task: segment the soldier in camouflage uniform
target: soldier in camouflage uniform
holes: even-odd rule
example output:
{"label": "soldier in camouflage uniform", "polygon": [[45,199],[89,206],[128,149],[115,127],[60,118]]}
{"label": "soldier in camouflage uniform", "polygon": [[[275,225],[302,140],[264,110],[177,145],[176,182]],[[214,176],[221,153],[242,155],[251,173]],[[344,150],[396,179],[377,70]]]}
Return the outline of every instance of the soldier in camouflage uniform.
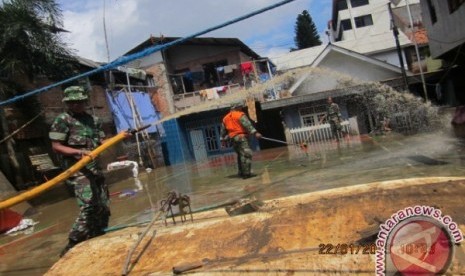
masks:
{"label": "soldier in camouflage uniform", "polygon": [[223,140],[232,140],[234,150],[237,154],[238,168],[238,175],[244,179],[246,179],[255,176],[251,172],[252,151],[249,145],[248,138],[248,134],[253,134],[259,140],[262,136],[252,125],[250,121],[242,110],[243,105],[239,104],[236,104],[231,107],[231,111],[223,118],[221,136]]}
{"label": "soldier in camouflage uniform", "polygon": [[[72,86],[65,89],[63,101],[68,105],[68,111],[61,114],[56,117],[52,125],[49,133],[49,137],[52,141],[52,149],[60,155],[62,168],[67,169],[73,165],[80,159],[101,144],[106,135],[102,130],[100,120],[96,117],[89,114],[85,111],[88,97],[83,88],[78,86]],[[71,248],[78,243],[96,236],[104,234],[104,230],[108,225],[110,213],[109,204],[109,192],[97,160],[93,160],[66,181],[74,190],[80,212],[69,234],[69,244],[62,250],[61,257]]]}
{"label": "soldier in camouflage uniform", "polygon": [[334,139],[335,138],[338,142],[342,137],[343,133],[342,132],[342,127],[341,123],[342,121],[342,117],[338,104],[334,103],[331,97],[328,97],[327,102],[328,104],[326,113],[322,120],[326,118],[330,124],[331,130]]}

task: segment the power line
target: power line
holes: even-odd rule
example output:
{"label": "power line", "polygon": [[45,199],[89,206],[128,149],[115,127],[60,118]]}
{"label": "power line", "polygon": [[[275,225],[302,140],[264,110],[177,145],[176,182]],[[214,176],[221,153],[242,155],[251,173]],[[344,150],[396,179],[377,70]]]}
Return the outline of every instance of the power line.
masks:
{"label": "power line", "polygon": [[244,20],[294,1],[296,0],[285,0],[250,13],[236,18],[213,27],[211,27],[197,33],[160,45],[155,45],[136,53],[121,57],[112,62],[95,69],[55,83],[14,97],[1,102],[0,101],[0,106],[13,103],[23,99],[46,91],[53,88],[79,79],[123,65],[131,61],[147,56],[151,54],[168,48],[175,45],[180,44],[195,37],[203,35],[210,32]]}

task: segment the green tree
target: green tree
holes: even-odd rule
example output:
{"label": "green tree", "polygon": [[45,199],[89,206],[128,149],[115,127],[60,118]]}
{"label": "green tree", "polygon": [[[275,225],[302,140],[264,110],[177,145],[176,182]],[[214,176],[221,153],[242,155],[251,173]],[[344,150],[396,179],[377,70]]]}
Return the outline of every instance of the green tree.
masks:
{"label": "green tree", "polygon": [[[306,9],[302,13],[297,16],[295,27],[295,34],[294,41],[298,50],[320,45],[322,44],[316,27],[310,15]],[[291,49],[291,50],[297,50],[295,49]]]}
{"label": "green tree", "polygon": [[[73,73],[75,62],[71,52],[61,40],[59,34],[62,30],[62,15],[59,7],[54,0],[0,0],[0,101],[21,94],[34,87],[35,80],[46,78],[50,80],[61,79]],[[24,114],[30,117],[34,116],[39,112],[40,107],[34,97],[30,97],[15,104]],[[9,156],[10,163],[15,171],[17,185],[22,184],[22,180],[20,175],[14,147],[15,141],[9,138],[4,145]],[[3,107],[0,107],[0,137],[7,137],[9,132]]]}

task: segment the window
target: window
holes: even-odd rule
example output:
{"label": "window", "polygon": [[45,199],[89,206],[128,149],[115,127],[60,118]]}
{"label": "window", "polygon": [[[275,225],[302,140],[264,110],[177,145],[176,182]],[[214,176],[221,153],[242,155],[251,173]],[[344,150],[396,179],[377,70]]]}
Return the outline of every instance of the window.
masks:
{"label": "window", "polygon": [[351,1],[351,5],[353,8],[362,6],[370,4],[369,3],[369,1],[367,0],[351,0],[350,3]]}
{"label": "window", "polygon": [[218,134],[220,130],[220,126],[212,126],[205,128],[204,131],[206,142],[207,150],[208,152],[212,151],[216,151],[220,149],[218,141],[219,139]]}
{"label": "window", "polygon": [[432,0],[427,0],[427,3],[430,14],[431,20],[433,24],[438,21],[437,20],[436,10]]}
{"label": "window", "polygon": [[465,1],[465,0],[448,0],[449,12],[452,13],[458,9],[459,9],[459,8]]}
{"label": "window", "polygon": [[320,105],[322,106],[318,106],[304,107],[299,109],[299,111],[301,119],[302,126],[313,126],[319,124],[319,123],[321,119],[326,113],[326,106],[324,105]]}
{"label": "window", "polygon": [[354,19],[356,28],[359,28],[367,26],[373,25],[372,15],[365,15],[363,16],[355,17]]}
{"label": "window", "polygon": [[350,19],[343,19],[345,20],[341,20],[341,28],[344,30],[350,30],[352,29],[352,25]]}
{"label": "window", "polygon": [[344,10],[348,8],[347,1],[348,0],[338,0],[337,3],[337,10],[339,11]]}

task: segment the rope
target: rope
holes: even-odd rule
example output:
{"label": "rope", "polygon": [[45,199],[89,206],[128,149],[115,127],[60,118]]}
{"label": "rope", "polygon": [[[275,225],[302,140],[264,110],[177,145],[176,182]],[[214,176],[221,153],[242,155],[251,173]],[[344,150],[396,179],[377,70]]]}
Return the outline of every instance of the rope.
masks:
{"label": "rope", "polygon": [[40,112],[33,118],[31,120],[27,122],[19,128],[17,129],[9,135],[1,140],[0,139],[0,144],[1,144],[13,137],[15,135],[30,124],[38,118],[44,113],[44,110],[43,110]]}
{"label": "rope", "polygon": [[55,83],[14,97],[4,101],[0,102],[0,106],[13,103],[33,95],[41,93],[51,89],[79,79],[123,65],[135,60],[149,55],[156,52],[163,50],[191,39],[236,23],[281,6],[296,0],[285,0],[250,13],[218,25],[182,38],[180,38],[162,45],[158,45],[147,48],[141,51],[127,56],[123,56],[107,64],[89,71]]}

